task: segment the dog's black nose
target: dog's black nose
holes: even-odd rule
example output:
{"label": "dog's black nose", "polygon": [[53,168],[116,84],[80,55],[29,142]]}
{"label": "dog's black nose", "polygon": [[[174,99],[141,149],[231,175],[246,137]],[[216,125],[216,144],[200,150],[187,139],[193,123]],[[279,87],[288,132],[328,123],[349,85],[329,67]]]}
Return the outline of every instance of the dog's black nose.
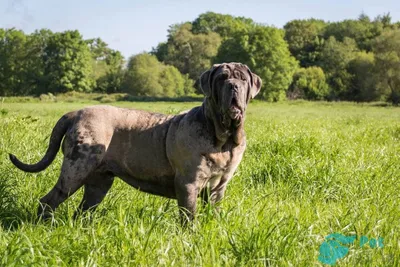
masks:
{"label": "dog's black nose", "polygon": [[239,87],[239,85],[235,83],[230,83],[230,86],[231,90],[235,91],[236,93],[238,91]]}

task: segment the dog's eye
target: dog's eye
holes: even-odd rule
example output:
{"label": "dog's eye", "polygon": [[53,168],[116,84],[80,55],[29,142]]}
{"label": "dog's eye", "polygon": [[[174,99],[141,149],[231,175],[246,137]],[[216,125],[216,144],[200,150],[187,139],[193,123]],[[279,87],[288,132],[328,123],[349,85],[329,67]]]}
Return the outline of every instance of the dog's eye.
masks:
{"label": "dog's eye", "polygon": [[240,79],[243,81],[247,81],[247,79],[245,75],[241,73],[240,75]]}
{"label": "dog's eye", "polygon": [[229,74],[225,72],[223,73],[221,73],[220,78],[221,80],[225,80],[229,78]]}

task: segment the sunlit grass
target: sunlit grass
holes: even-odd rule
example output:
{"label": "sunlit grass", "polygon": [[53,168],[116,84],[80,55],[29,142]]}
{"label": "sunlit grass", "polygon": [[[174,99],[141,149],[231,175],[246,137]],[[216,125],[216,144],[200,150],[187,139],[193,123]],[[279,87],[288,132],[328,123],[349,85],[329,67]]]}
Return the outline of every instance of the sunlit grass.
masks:
{"label": "sunlit grass", "polygon": [[[72,215],[81,198],[81,191],[60,206],[50,222],[37,222],[35,216],[39,198],[48,192],[55,184],[60,169],[61,153],[48,169],[38,174],[28,174],[18,170],[9,162],[7,153],[12,152],[25,162],[35,162],[43,156],[51,130],[58,118],[66,112],[89,105],[84,103],[2,103],[0,111],[0,265],[23,266],[155,266],[306,266],[321,265],[318,261],[319,247],[327,234],[336,232],[352,236],[384,237],[384,248],[374,249],[352,245],[347,256],[339,261],[340,266],[400,266],[400,108],[366,106],[347,103],[318,103],[298,102],[275,104],[256,102],[249,105],[246,127],[248,148],[240,166],[228,187],[226,197],[221,204],[221,214],[216,214],[212,207],[201,208],[193,227],[182,229],[177,218],[178,211],[175,201],[141,193],[118,180],[96,212],[90,217],[83,217],[73,221]],[[200,103],[143,102],[138,103],[121,102],[110,104],[175,114],[192,107]]]}

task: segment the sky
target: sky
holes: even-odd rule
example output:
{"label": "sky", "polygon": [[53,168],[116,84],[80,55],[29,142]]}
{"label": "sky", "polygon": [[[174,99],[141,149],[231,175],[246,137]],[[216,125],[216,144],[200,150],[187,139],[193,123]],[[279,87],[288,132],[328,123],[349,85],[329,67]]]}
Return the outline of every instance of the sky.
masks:
{"label": "sky", "polygon": [[85,39],[101,37],[112,49],[120,50],[125,58],[145,51],[149,51],[159,43],[167,40],[168,25],[194,20],[201,14],[209,11],[236,16],[242,16],[250,18],[259,23],[281,27],[287,22],[294,19],[318,18],[328,21],[339,21],[345,19],[356,19],[363,12],[372,18],[390,12],[393,21],[400,21],[400,0],[328,0],[277,0],[273,1],[261,0],[231,0],[227,1],[215,0],[146,0],[142,1],[134,0],[70,0],[66,1],[54,0],[0,0],[0,28],[9,28],[14,27],[22,30],[26,33],[30,33],[37,29],[46,28],[54,31],[79,30]]}

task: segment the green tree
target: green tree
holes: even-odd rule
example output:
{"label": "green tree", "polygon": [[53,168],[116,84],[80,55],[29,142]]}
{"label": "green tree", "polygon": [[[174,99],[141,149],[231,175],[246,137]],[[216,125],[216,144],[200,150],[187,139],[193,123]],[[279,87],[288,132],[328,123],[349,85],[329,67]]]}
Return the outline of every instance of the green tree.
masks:
{"label": "green tree", "polygon": [[107,73],[108,69],[107,62],[106,64],[105,60],[101,60],[97,61],[93,59],[90,60],[92,70],[90,79],[91,78],[94,82],[94,90],[99,91],[106,91],[106,88],[102,88],[104,87],[104,84],[100,85],[101,81],[103,81],[103,80]]}
{"label": "green tree", "polygon": [[44,84],[48,91],[53,93],[73,91],[89,92],[93,89],[94,83],[93,79],[91,77],[92,71],[91,60],[91,55],[87,45],[78,31],[66,31],[62,33],[56,33],[49,38],[47,46],[45,47],[42,59],[44,63]]}
{"label": "green tree", "polygon": [[26,35],[21,31],[11,28],[13,29],[0,29],[0,95],[13,95],[28,94],[30,90],[29,86],[27,86],[26,76],[28,72],[26,65],[27,51],[26,47],[27,39]]}
{"label": "green tree", "polygon": [[163,88],[159,83],[159,77],[161,73],[162,69],[161,65],[155,56],[146,53],[142,53],[131,57],[128,62],[127,70],[126,71],[123,86],[123,91],[136,96],[162,96],[163,92]]}
{"label": "green tree", "polygon": [[192,26],[193,24],[192,32],[195,34],[207,34],[213,32],[217,33],[224,39],[230,38],[234,33],[238,32],[242,32],[246,30],[250,25],[250,27],[255,25],[255,23],[252,19],[243,17],[235,17],[230,15],[220,14],[212,12],[208,12],[201,14],[193,21]]}
{"label": "green tree", "polygon": [[178,26],[171,26],[175,30],[171,30],[167,44],[167,53],[161,51],[165,51],[164,45],[158,46],[163,49],[159,52],[164,55],[159,58],[163,58],[164,63],[175,66],[182,74],[188,74],[191,79],[197,80],[201,73],[208,69],[211,65],[212,58],[216,55],[221,42],[221,39],[219,35],[213,32],[205,34],[194,34],[191,32],[192,26],[189,22]]}
{"label": "green tree", "polygon": [[326,40],[327,39],[332,36],[338,41],[343,42],[345,38],[350,38],[355,40],[359,49],[364,50],[371,51],[371,42],[374,38],[382,33],[383,28],[383,24],[379,21],[376,20],[371,22],[370,19],[363,14],[361,14],[358,20],[345,20],[338,22],[330,23],[325,29],[324,35]]}
{"label": "green tree", "polygon": [[385,95],[387,99],[395,104],[400,104],[400,29],[390,30],[384,32],[381,36],[377,37],[373,43],[373,50],[375,54],[375,70],[378,75],[378,85],[383,95]]}
{"label": "green tree", "polygon": [[346,99],[347,91],[351,85],[351,75],[347,69],[348,63],[353,60],[358,50],[356,42],[352,39],[345,37],[342,43],[338,41],[332,36],[326,41],[324,46],[321,52],[321,60],[320,64],[326,75],[328,83],[330,87],[330,99]]}
{"label": "green tree", "polygon": [[[144,53],[133,56],[129,59],[124,81],[123,90],[130,94],[138,96],[149,96],[164,97],[162,96],[172,97],[181,96],[190,91],[190,89],[186,87],[188,82],[186,77],[181,74],[174,66],[163,64],[157,60],[156,56]],[[193,81],[189,82],[193,84]]]}
{"label": "green tree", "polygon": [[105,66],[105,74],[96,80],[96,90],[101,92],[110,93],[115,93],[121,90],[124,74],[123,66],[124,62],[124,59],[121,53],[118,51],[111,50],[107,55],[104,60]]}
{"label": "green tree", "polygon": [[318,59],[319,53],[322,47],[324,42],[323,33],[327,23],[322,20],[310,19],[305,20],[293,20],[284,25],[285,33],[285,39],[288,43],[289,50],[295,58],[299,61],[301,66],[304,67],[315,65]]}
{"label": "green tree", "polygon": [[89,39],[85,41],[88,45],[93,59],[97,61],[100,61],[105,60],[105,59],[110,52],[111,50],[108,46],[108,44],[104,42],[101,38],[92,38],[94,39]]}
{"label": "green tree", "polygon": [[292,99],[301,98],[309,100],[321,100],[325,98],[328,94],[328,85],[326,81],[325,75],[322,69],[318,67],[311,67],[307,68],[301,68],[297,70],[293,77],[293,81],[288,92],[288,97]]}
{"label": "green tree", "polygon": [[53,32],[47,29],[38,30],[27,36],[27,41],[26,45],[27,55],[25,59],[25,63],[27,71],[25,76],[27,84],[30,88],[29,92],[30,94],[39,95],[43,93],[47,93],[48,91],[47,85],[44,78],[44,64],[43,60],[45,48],[47,47],[50,38],[53,34]]}
{"label": "green tree", "polygon": [[167,65],[163,67],[159,77],[159,84],[162,86],[163,90],[163,96],[171,97],[178,96],[183,96],[185,93],[185,80],[181,73],[180,74],[179,70],[172,66],[168,65]]}
{"label": "green tree", "polygon": [[380,23],[381,23],[384,29],[393,29],[392,20],[392,16],[391,18],[390,12],[382,15],[378,15],[374,20],[375,22]]}
{"label": "green tree", "polygon": [[283,38],[284,32],[276,28],[263,26],[255,26],[247,32],[238,32],[222,43],[215,59],[215,63],[222,62],[241,62],[249,66],[251,70],[259,75],[263,82],[262,90],[259,96],[270,101],[278,101],[286,98],[286,92],[292,80],[293,74],[298,65],[297,61],[290,54],[287,44]]}
{"label": "green tree", "polygon": [[380,100],[380,95],[377,89],[377,76],[375,72],[375,63],[374,54],[370,52],[361,51],[361,52],[356,53],[355,57],[348,64],[347,70],[351,77],[351,81],[350,86],[347,93],[347,99],[349,100],[361,102],[364,101],[373,101]]}
{"label": "green tree", "polygon": [[186,75],[183,75],[184,81],[184,95],[189,96],[187,95],[191,95],[197,93],[196,91],[196,87],[194,87],[194,83],[192,79],[191,80],[188,74],[184,74]]}
{"label": "green tree", "polygon": [[168,55],[168,43],[166,42],[162,42],[158,44],[157,47],[153,47],[151,52],[150,53],[150,54],[155,55],[160,62],[164,62],[166,59]]}
{"label": "green tree", "polygon": [[90,50],[92,58],[91,62],[93,71],[92,74],[92,78],[95,82],[95,91],[98,91],[108,93],[114,93],[120,90],[123,77],[123,72],[122,68],[124,63],[124,59],[121,53],[110,48],[109,48],[108,44],[99,38],[92,39],[86,40]]}
{"label": "green tree", "polygon": [[104,41],[99,38],[95,38],[93,39],[85,40],[88,45],[91,54],[92,60],[91,59],[92,71],[92,79],[97,82],[98,80],[106,75],[108,68],[107,64],[105,59],[106,59],[110,52],[112,51]]}

